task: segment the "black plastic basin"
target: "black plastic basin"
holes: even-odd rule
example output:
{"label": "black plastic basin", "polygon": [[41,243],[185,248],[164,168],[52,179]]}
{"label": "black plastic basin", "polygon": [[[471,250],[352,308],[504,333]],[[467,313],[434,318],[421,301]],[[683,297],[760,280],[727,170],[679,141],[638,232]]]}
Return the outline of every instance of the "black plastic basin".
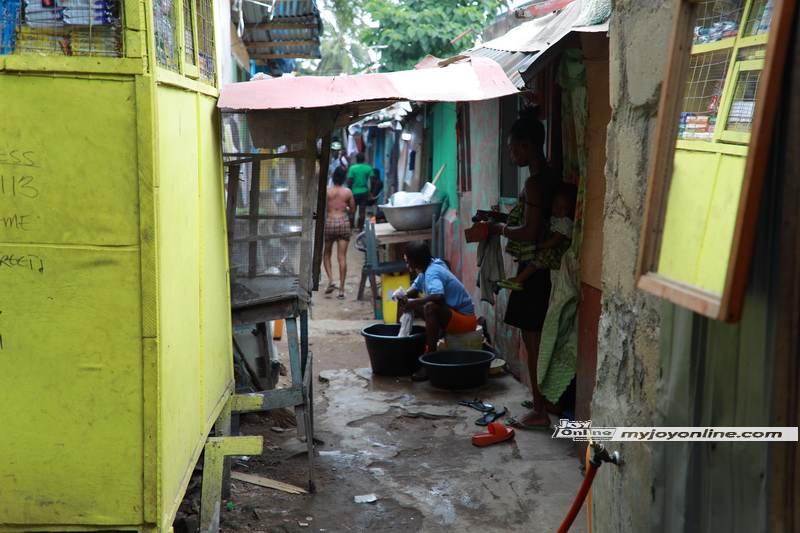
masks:
{"label": "black plastic basin", "polygon": [[360,332],[365,338],[367,351],[369,356],[373,374],[385,376],[407,376],[417,371],[420,367],[419,356],[425,352],[426,342],[425,327],[417,325],[412,326],[411,336],[399,337],[400,324],[384,324],[378,323],[365,328]]}
{"label": "black plastic basin", "polygon": [[425,369],[432,385],[436,387],[451,390],[473,388],[483,385],[488,379],[491,361],[496,357],[492,352],[478,350],[446,350],[425,354],[419,357],[419,361]]}

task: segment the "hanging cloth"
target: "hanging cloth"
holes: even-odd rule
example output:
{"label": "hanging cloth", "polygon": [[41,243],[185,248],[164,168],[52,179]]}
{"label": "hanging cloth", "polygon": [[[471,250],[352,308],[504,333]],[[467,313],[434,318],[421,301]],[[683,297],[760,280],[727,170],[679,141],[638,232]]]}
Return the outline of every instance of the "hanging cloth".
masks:
{"label": "hanging cloth", "polygon": [[560,270],[551,270],[552,287],[548,310],[543,326],[537,367],[540,391],[551,402],[557,402],[577,373],[578,308],[580,299],[579,260],[583,231],[585,186],[588,167],[588,104],[586,76],[581,49],[569,49],[563,54],[555,80],[563,88],[562,99],[563,146],[565,181],[577,181],[578,190],[571,245],[562,258]]}

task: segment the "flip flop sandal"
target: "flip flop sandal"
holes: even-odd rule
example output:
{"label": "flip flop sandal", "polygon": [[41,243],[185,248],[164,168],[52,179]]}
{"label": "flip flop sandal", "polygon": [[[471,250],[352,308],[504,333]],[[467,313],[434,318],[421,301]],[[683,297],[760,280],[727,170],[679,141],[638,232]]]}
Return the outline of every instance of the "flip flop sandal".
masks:
{"label": "flip flop sandal", "polygon": [[343,294],[338,294],[337,297],[338,299],[343,300],[345,299],[345,295]]}
{"label": "flip flop sandal", "polygon": [[497,286],[503,288],[508,289],[514,291],[523,291],[524,289],[523,285],[519,283],[506,280],[504,280],[497,283]]}
{"label": "flip flop sandal", "polygon": [[526,408],[531,409],[534,407],[534,403],[532,399],[528,399],[520,402],[521,406]]}
{"label": "flip flop sandal", "polygon": [[477,410],[483,412],[489,412],[494,410],[494,407],[492,405],[483,403],[481,400],[476,398],[476,399],[472,401],[462,400],[458,403],[460,404]]}
{"label": "flip flop sandal", "polygon": [[486,426],[490,423],[495,422],[497,419],[506,414],[506,409],[498,410],[500,411],[495,410],[488,412],[482,417],[475,421],[475,424],[481,426]]}
{"label": "flip flop sandal", "polygon": [[472,436],[472,444],[479,446],[484,446],[508,440],[514,437],[515,433],[514,428],[507,427],[499,423],[493,422],[488,424],[488,433],[476,434]]}
{"label": "flip flop sandal", "polygon": [[325,294],[330,294],[337,288],[335,284],[329,284],[325,290]]}

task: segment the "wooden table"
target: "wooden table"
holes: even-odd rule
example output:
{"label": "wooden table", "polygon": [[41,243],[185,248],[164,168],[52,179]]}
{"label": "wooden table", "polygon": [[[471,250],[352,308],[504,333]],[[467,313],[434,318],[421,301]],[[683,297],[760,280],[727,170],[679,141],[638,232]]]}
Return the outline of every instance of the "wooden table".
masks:
{"label": "wooden table", "polygon": [[416,240],[430,240],[432,235],[432,228],[408,231],[400,231],[396,230],[388,223],[380,223],[375,225],[376,240],[378,245],[410,242]]}
{"label": "wooden table", "polygon": [[[432,232],[431,228],[408,231],[400,231],[396,230],[388,223],[375,224],[376,244],[378,247],[391,244],[401,244],[416,240],[431,241],[432,237]],[[387,246],[387,260],[392,260],[396,259]]]}

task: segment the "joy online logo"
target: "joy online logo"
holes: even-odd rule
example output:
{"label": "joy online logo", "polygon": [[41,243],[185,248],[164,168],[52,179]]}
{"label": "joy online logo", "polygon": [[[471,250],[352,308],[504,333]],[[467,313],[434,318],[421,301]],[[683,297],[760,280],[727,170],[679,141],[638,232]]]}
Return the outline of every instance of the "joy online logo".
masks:
{"label": "joy online logo", "polygon": [[591,439],[596,441],[611,440],[615,435],[617,428],[609,427],[592,427],[592,421],[573,421],[566,419],[560,419],[559,424],[555,426],[553,438],[570,438],[576,441],[587,441]]}

